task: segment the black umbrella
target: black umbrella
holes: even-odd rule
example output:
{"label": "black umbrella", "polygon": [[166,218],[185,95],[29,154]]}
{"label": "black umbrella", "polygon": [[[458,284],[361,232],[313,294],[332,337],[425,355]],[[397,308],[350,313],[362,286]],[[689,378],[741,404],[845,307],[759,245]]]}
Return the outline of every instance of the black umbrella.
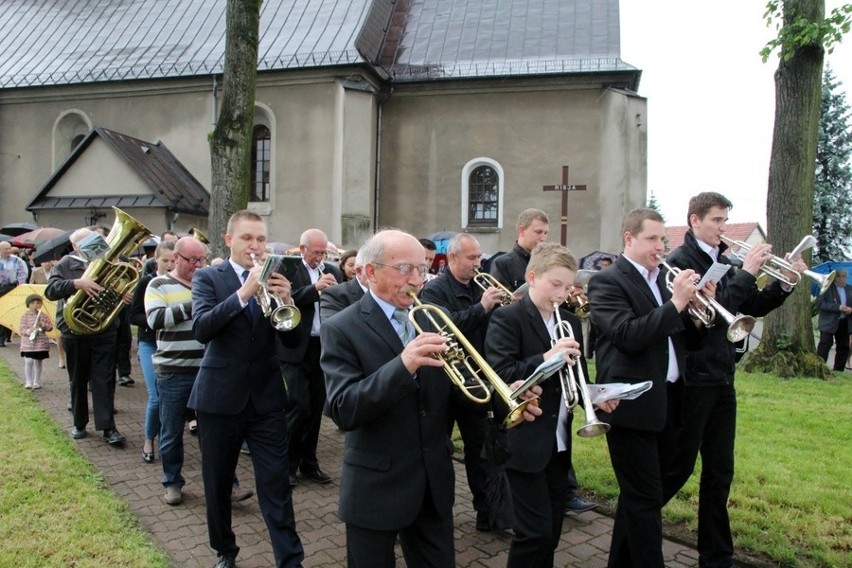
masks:
{"label": "black umbrella", "polygon": [[485,430],[485,438],[481,455],[484,465],[485,474],[484,489],[486,496],[486,516],[490,530],[504,530],[512,527],[513,521],[513,507],[506,467],[510,455],[506,430],[504,426],[494,419],[493,412],[489,410]]}
{"label": "black umbrella", "polygon": [[609,260],[611,265],[618,257],[619,255],[600,251],[596,251],[581,258],[579,264],[581,269],[589,269],[598,270],[604,267],[601,261],[605,260]]}
{"label": "black umbrella", "polygon": [[0,227],[0,233],[5,235],[16,236],[26,233],[39,228],[38,225],[31,223],[13,223]]}
{"label": "black umbrella", "polygon": [[33,263],[37,266],[46,261],[57,260],[72,250],[70,241],[70,237],[74,230],[69,230],[63,234],[44,242],[36,248],[33,258]]}

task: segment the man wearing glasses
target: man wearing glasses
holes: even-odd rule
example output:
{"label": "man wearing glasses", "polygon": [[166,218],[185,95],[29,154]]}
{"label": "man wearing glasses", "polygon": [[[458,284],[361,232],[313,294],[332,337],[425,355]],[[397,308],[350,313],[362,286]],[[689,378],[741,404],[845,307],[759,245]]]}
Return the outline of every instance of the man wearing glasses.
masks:
{"label": "man wearing glasses", "polygon": [[300,470],[302,477],[321,484],[329,483],[332,479],[320,469],[316,455],[322,412],[326,398],[325,380],[320,365],[320,319],[319,298],[323,290],[343,281],[342,274],[334,264],[324,262],[328,245],[327,235],[319,229],[308,229],[300,236],[300,251],[302,259],[292,279],[293,300],[301,313],[301,320],[294,332],[299,339],[294,347],[284,349],[284,376],[287,383],[289,400],[287,414],[288,429],[290,433],[290,485],[295,486],[299,480],[297,474]]}

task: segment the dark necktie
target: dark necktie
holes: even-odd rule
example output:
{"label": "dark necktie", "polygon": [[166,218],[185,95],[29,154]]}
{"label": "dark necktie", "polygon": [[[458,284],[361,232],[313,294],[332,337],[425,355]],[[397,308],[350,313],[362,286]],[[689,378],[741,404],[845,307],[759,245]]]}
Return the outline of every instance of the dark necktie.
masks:
{"label": "dark necktie", "polygon": [[[255,296],[252,296],[247,303],[248,314],[250,315],[252,322],[254,322],[256,315],[256,307],[257,305]],[[242,273],[243,283],[247,280],[249,273],[248,269]]]}

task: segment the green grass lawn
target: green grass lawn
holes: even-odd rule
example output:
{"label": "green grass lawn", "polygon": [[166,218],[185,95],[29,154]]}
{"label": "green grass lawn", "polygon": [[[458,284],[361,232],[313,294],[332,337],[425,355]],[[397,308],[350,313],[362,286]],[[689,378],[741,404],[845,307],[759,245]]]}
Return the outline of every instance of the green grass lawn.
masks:
{"label": "green grass lawn", "polygon": [[0,568],[71,566],[81,568],[126,567],[153,568],[169,566],[166,557],[153,543],[149,535],[140,528],[125,503],[105,487],[97,471],[78,451],[66,434],[48,416],[28,390],[22,389],[17,378],[4,363],[0,363],[0,439],[4,440],[0,467]]}
{"label": "green grass lawn", "polygon": [[[828,381],[805,379],[781,380],[772,376],[737,372],[738,407],[735,477],[729,503],[729,508],[736,550],[763,553],[780,566],[810,566],[835,567],[852,566],[852,376],[843,373]],[[612,507],[618,491],[603,438],[574,438],[573,456],[581,486],[593,492]],[[693,532],[697,529],[698,471],[681,492],[663,511],[666,523],[684,525]],[[579,427],[579,415],[574,424]]]}

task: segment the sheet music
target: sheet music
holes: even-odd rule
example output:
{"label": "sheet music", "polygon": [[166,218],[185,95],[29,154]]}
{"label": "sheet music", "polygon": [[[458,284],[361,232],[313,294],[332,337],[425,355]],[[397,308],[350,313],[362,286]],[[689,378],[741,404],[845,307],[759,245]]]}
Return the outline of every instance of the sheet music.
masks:
{"label": "sheet music", "polygon": [[720,279],[724,276],[731,267],[731,265],[715,262],[714,262],[696,286],[696,289],[702,289],[708,281],[713,281],[714,283],[718,283]]}

